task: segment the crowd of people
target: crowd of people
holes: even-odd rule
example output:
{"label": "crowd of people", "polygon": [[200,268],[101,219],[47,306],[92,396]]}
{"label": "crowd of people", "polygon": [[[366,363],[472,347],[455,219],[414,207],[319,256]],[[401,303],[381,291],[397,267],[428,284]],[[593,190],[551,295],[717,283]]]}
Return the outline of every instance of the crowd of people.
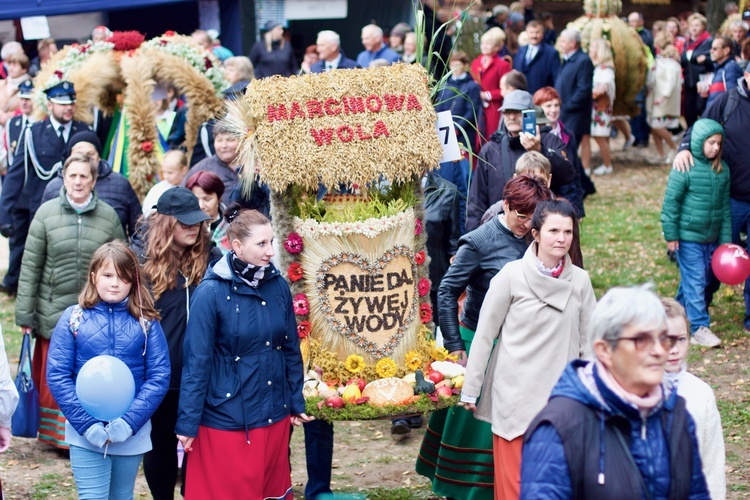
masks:
{"label": "crowd of people", "polygon": [[[248,56],[235,56],[204,30],[193,32],[193,41],[222,60],[229,100],[238,98],[252,79],[406,63],[425,64],[436,80],[435,110],[451,111],[462,157],[442,164],[422,178],[434,319],[446,350],[468,366],[459,406],[431,414],[416,463],[417,472],[431,479],[433,492],[451,498],[724,498],[724,454],[721,424],[711,388],[685,370],[690,343],[713,348],[722,342],[710,329],[708,307],[718,284],[708,264],[716,247],[750,231],[750,171],[743,132],[750,126],[749,12],[729,19],[725,34],[710,35],[705,16],[694,12],[656,22],[649,31],[640,12],[626,18],[648,49],[649,76],[639,98],[640,116],[615,116],[616,74],[612,44],[601,38],[585,43],[572,27],[557,33],[551,13],[535,14],[531,0],[481,13],[482,31],[476,52],[460,42],[458,26],[477,11],[454,13],[427,1],[425,41],[440,57],[420,58],[415,29],[399,22],[387,35],[376,23],[361,27],[362,50],[348,58],[335,31],[321,30],[299,64],[283,22],[268,21]],[[239,490],[254,498],[292,498],[288,444],[293,426],[304,427],[308,475],[306,499],[330,493],[334,425],[307,416],[302,395],[303,369],[291,292],[274,260],[269,191],[258,178],[252,191],[242,189],[236,130],[222,120],[203,123],[192,157],[183,150],[186,104],[175,87],[155,90],[156,126],[166,145],[157,182],[141,202],[126,177],[102,157],[107,134],[75,119],[76,88],[67,80],[45,89],[48,118],[35,122],[32,114],[33,76],[57,49],[54,40],[41,40],[34,61],[13,41],[2,47],[0,74],[0,162],[4,167],[0,212],[0,234],[9,238],[10,260],[0,290],[16,298],[16,321],[23,334],[36,337],[33,368],[43,420],[38,439],[68,452],[80,498],[131,498],[140,461],[154,499],[172,499],[181,469],[182,494],[189,498],[232,498]],[[611,137],[621,132],[624,148],[656,144],[655,164],[673,164],[662,210],[663,235],[681,270],[677,300],[658,298],[648,287],[614,288],[597,302],[581,253],[579,224],[585,216],[584,199],[596,191],[591,177],[613,173]],[[99,422],[84,411],[75,394],[75,376],[86,361],[104,352],[121,358],[136,376],[136,396],[127,412],[111,422]],[[0,350],[0,406],[11,412],[15,400],[6,361]],[[420,419],[394,419],[392,433],[398,440],[423,423]],[[0,414],[0,453],[9,445],[8,415]],[[750,332],[750,278],[745,285],[745,330]],[[596,142],[602,164],[593,168],[591,138]],[[91,40],[105,40],[110,30],[97,26]],[[533,130],[524,129],[524,116],[536,114]],[[178,443],[187,453],[179,466]]]}

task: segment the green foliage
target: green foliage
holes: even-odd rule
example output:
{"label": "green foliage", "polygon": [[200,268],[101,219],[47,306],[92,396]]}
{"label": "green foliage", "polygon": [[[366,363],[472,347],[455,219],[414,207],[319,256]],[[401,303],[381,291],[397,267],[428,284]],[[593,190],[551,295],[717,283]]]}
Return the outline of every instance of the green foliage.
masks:
{"label": "green foliage", "polygon": [[294,215],[303,219],[311,219],[321,222],[355,222],[362,221],[372,218],[382,218],[392,216],[402,212],[418,204],[420,200],[415,196],[413,183],[401,183],[403,184],[383,185],[368,191],[369,201],[357,201],[346,206],[331,209],[324,200],[316,201],[316,196],[297,188],[292,189],[293,199],[300,200],[296,203],[289,203],[293,208]]}

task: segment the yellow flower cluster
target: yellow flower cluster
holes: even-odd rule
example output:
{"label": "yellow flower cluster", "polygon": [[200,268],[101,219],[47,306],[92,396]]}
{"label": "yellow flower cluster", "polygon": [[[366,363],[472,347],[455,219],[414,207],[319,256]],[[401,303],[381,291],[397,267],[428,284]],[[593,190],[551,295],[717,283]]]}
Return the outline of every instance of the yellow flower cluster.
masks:
{"label": "yellow flower cluster", "polygon": [[431,345],[430,356],[433,359],[437,361],[444,361],[448,359],[449,353],[444,347],[437,347],[434,341],[431,341]]}
{"label": "yellow flower cluster", "polygon": [[392,377],[397,374],[398,368],[395,362],[390,358],[385,357],[379,360],[376,365],[376,369],[377,375],[381,378],[385,378]]}
{"label": "yellow flower cluster", "polygon": [[353,354],[347,357],[345,364],[345,369],[354,374],[359,373],[367,366],[362,356],[357,355]]}
{"label": "yellow flower cluster", "polygon": [[415,371],[423,366],[423,362],[422,358],[417,350],[410,350],[405,356],[404,363],[407,368],[411,371]]}

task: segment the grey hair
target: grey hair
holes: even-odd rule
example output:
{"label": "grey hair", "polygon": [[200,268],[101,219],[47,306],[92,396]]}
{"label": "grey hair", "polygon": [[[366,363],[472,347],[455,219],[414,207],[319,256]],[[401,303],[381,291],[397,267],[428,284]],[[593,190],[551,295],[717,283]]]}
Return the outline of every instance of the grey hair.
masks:
{"label": "grey hair", "polygon": [[590,320],[591,342],[591,352],[593,352],[593,343],[599,340],[603,340],[613,345],[620,337],[624,328],[630,326],[666,324],[666,314],[660,299],[652,290],[651,283],[638,286],[626,287],[615,287],[609,290],[598,302]]}
{"label": "grey hair", "polygon": [[339,34],[333,31],[329,30],[323,30],[318,33],[317,39],[333,43],[340,47],[340,38]]}
{"label": "grey hair", "polygon": [[213,137],[215,138],[220,135],[225,134],[229,135],[236,138],[240,137],[236,130],[230,126],[229,122],[224,120],[220,120],[216,122],[213,128]]}
{"label": "grey hair", "polygon": [[571,28],[567,28],[560,33],[560,37],[563,37],[567,39],[575,42],[577,47],[581,47],[581,33],[577,30]]}
{"label": "grey hair", "polygon": [[374,24],[369,24],[362,28],[362,32],[368,31],[369,32],[373,33],[380,38],[384,37],[383,36],[383,29],[378,26]]}
{"label": "grey hair", "polygon": [[494,17],[502,13],[503,14],[508,14],[509,12],[509,7],[501,4],[496,6],[492,9],[492,13]]}
{"label": "grey hair", "polygon": [[5,60],[12,54],[25,54],[22,46],[19,42],[15,41],[10,41],[5,43],[0,50],[0,59]]}
{"label": "grey hair", "polygon": [[750,29],[747,23],[741,20],[735,20],[730,23],[730,29],[740,26],[741,27],[746,31]]}
{"label": "grey hair", "polygon": [[226,59],[223,63],[224,67],[233,66],[237,68],[240,74],[240,81],[245,80],[254,80],[254,69],[253,65],[251,61],[248,57],[244,56],[234,56]]}

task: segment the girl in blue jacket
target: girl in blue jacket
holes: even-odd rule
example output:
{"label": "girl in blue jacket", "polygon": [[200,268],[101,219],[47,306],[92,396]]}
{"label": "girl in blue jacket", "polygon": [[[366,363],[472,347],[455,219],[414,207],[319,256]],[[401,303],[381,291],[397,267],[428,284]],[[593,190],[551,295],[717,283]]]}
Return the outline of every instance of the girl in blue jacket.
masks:
{"label": "girl in blue jacket", "polygon": [[[78,304],[67,308],[53,331],[47,363],[47,380],[51,392],[67,420],[65,439],[70,445],[71,464],[80,499],[132,499],[135,480],[142,456],[151,448],[150,434],[151,430],[150,418],[167,392],[170,378],[170,364],[166,340],[150,295],[142,283],[135,254],[123,242],[115,241],[101,246],[92,256],[87,283],[80,295]],[[110,422],[102,422],[87,413],[81,405],[76,392],[76,378],[83,365],[98,355],[111,355],[123,361],[131,370],[135,383],[135,396],[130,406],[122,416]]]}

